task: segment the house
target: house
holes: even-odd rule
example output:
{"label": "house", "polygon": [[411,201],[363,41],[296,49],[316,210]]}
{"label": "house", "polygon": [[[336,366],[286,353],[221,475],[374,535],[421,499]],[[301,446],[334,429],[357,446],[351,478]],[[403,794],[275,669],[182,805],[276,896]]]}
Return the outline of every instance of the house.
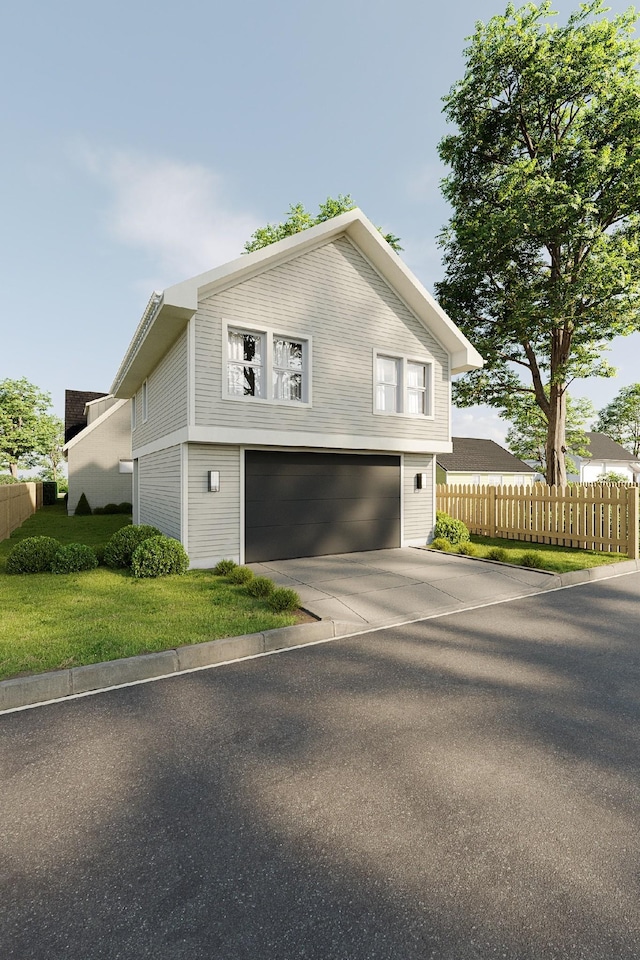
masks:
{"label": "house", "polygon": [[110,390],[114,398],[131,403],[134,522],[153,524],[183,543],[194,567],[210,567],[223,557],[245,562],[359,551],[424,543],[432,535],[435,511],[435,455],[451,450],[449,419],[451,374],[481,367],[481,357],[360,211],[356,209],[151,296]]}
{"label": "house", "polygon": [[486,439],[452,437],[453,449],[451,453],[438,453],[436,475],[438,483],[489,485],[495,486],[506,485],[520,486],[533,484],[539,475],[533,467],[520,460],[494,441]]}
{"label": "house", "polygon": [[68,463],[68,497],[67,508],[69,515],[74,514],[79,500],[84,491],[91,508],[132,501],[131,415],[129,402],[107,394],[68,390],[65,394],[65,443],[64,450]]}
{"label": "house", "polygon": [[587,457],[573,457],[579,467],[579,481],[587,483],[599,480],[604,474],[613,473],[624,476],[631,482],[640,483],[640,462],[636,456],[604,434],[596,432],[586,432],[588,443],[589,452]]}

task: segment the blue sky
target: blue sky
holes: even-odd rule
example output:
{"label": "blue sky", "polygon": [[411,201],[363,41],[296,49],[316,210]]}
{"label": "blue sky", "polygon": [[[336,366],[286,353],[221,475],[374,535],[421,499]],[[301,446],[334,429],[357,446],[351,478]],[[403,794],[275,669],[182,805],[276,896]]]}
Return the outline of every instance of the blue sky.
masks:
{"label": "blue sky", "polygon": [[[442,274],[436,237],[449,215],[438,186],[442,173],[436,146],[445,130],[440,100],[463,72],[464,42],[476,23],[504,10],[498,0],[460,0],[448,6],[415,0],[326,0],[321,4],[294,2],[227,4],[120,2],[97,5],[65,0],[58,4],[26,0],[4,12],[5,47],[0,67],[3,94],[2,119],[0,262],[4,303],[0,318],[0,379],[25,377],[51,393],[56,413],[63,415],[64,388],[107,391],[151,292],[236,257],[254,228],[283,218],[290,203],[300,201],[313,210],[329,195],[349,192],[371,220],[401,237],[407,263],[430,290]],[[573,392],[604,406],[622,386],[640,379],[640,333],[614,344],[609,358],[620,369],[617,379],[581,382]],[[479,409],[454,411],[454,434],[502,439],[507,428],[492,411]],[[563,20],[577,3],[559,0],[555,5]],[[615,13],[628,4],[611,2]]]}

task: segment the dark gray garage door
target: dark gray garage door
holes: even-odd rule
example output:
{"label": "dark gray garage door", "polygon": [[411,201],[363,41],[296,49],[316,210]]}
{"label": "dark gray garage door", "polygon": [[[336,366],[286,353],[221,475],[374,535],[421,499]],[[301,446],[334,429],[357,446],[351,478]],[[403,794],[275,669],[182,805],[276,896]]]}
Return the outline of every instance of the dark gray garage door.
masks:
{"label": "dark gray garage door", "polygon": [[400,458],[396,456],[247,451],[245,465],[246,493],[245,497],[246,562],[253,562],[395,547],[400,546]]}

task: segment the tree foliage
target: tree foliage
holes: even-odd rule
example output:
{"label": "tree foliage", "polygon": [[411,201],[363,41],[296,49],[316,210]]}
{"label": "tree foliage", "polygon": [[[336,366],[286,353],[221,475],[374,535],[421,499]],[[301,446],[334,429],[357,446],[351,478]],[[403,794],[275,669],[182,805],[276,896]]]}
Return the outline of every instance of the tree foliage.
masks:
{"label": "tree foliage", "polygon": [[0,465],[9,469],[12,476],[17,477],[19,468],[30,468],[38,464],[42,458],[52,457],[54,448],[61,440],[62,421],[48,413],[51,403],[51,396],[31,383],[25,378],[17,380],[5,379],[0,384]]}
{"label": "tree foliage", "polygon": [[[506,444],[511,453],[522,460],[531,462],[542,474],[547,474],[546,452],[547,446],[548,422],[544,413],[531,394],[516,394],[508,406],[508,419],[512,422],[506,436]],[[576,473],[578,468],[571,455],[583,457],[588,456],[589,448],[585,428],[595,413],[592,403],[589,399],[567,397],[566,424],[566,440],[567,454],[565,458],[567,472]]]}
{"label": "tree foliage", "polygon": [[[349,194],[343,195],[339,194],[337,198],[328,197],[326,201],[320,204],[318,214],[314,216],[300,203],[290,205],[286,219],[280,223],[267,225],[256,230],[245,244],[244,253],[250,253],[340,215],[353,209],[356,205]],[[390,233],[385,234],[378,228],[391,247],[397,252],[401,251],[400,238]]]}
{"label": "tree foliage", "polygon": [[614,399],[606,406],[600,410],[596,427],[597,431],[604,433],[627,449],[636,457],[640,457],[640,383],[635,383],[622,388]]}
{"label": "tree foliage", "polygon": [[547,420],[546,462],[548,483],[565,483],[567,389],[574,378],[612,374],[601,353],[610,340],[640,328],[640,115],[639,43],[630,36],[637,18],[633,10],[609,20],[601,0],[586,1],[564,26],[547,22],[554,14],[549,1],[516,8],[510,2],[504,15],[477,25],[466,52],[466,74],[445,99],[444,113],[457,129],[439,143],[440,156],[452,170],[442,185],[454,212],[441,238],[447,275],[436,288],[439,300],[486,360],[485,368],[468,374],[456,383],[455,401],[462,406],[483,402],[504,409],[506,400],[517,394],[532,397]]}

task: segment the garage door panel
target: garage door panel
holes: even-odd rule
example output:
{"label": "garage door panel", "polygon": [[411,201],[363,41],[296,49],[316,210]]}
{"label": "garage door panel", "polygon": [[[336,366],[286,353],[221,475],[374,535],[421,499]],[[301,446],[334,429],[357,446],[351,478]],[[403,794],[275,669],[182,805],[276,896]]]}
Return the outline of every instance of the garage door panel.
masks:
{"label": "garage door panel", "polygon": [[[261,560],[276,559],[273,555],[274,544],[282,544],[277,559],[289,559],[300,557],[319,556],[374,549],[394,548],[398,546],[397,521],[391,519],[386,520],[351,522],[336,524],[314,524],[296,525],[295,536],[286,543],[282,543],[281,538],[282,527],[267,526],[256,528],[252,531],[251,544],[251,556],[247,555],[247,562],[257,562]],[[247,544],[247,554],[249,554],[249,544]],[[378,546],[372,547],[372,542]]]}
{"label": "garage door panel", "polygon": [[246,478],[246,502],[272,502],[276,500],[312,500],[361,498],[390,496],[397,499],[398,493],[397,471],[387,471],[382,475],[378,473],[357,476],[351,469],[347,475],[333,474],[321,474],[302,477],[266,475]]}
{"label": "garage door panel", "polygon": [[268,505],[263,502],[246,502],[245,524],[247,528],[268,526],[335,523],[338,515],[341,522],[360,521],[382,519],[399,520],[400,514],[398,498],[372,499],[361,499],[355,498],[338,500],[326,498],[313,500],[307,499],[270,501]]}
{"label": "garage door panel", "polygon": [[280,451],[246,451],[247,463],[251,463],[251,474],[256,475],[265,475],[270,473],[300,475],[312,475],[323,471],[330,474],[336,471],[349,469],[353,467],[361,468],[363,459],[367,459],[367,467],[372,468],[379,466],[385,468],[393,465],[392,461],[398,459],[387,455],[378,455],[315,453],[311,454],[298,452],[292,453]]}

